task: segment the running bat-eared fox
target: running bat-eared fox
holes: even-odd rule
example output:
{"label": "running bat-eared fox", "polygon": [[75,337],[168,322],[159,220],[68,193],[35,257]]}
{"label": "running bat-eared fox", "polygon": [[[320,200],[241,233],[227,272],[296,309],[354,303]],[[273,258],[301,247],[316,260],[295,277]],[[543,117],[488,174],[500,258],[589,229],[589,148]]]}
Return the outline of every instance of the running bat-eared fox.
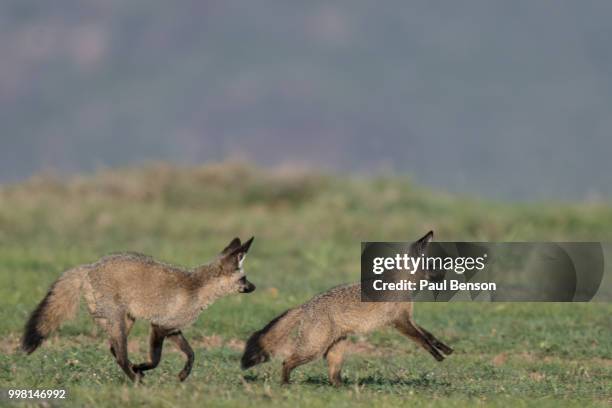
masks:
{"label": "running bat-eared fox", "polygon": [[[130,379],[137,382],[143,377],[143,372],[155,368],[160,361],[163,343],[166,338],[172,341],[185,354],[187,361],[178,378],[183,382],[190,374],[195,354],[180,330],[194,322],[202,311],[220,297],[235,293],[248,293],[255,290],[255,286],[247,280],[242,265],[253,238],[243,243],[236,237],[216,258],[209,263],[192,269],[186,269],[161,263],[148,256],[132,253],[109,255],[92,264],[82,265],[66,271],[51,287],[48,293],[32,313],[26,325],[22,341],[22,349],[30,355],[52,331],[58,328],[62,322],[74,316],[78,308],[81,292],[85,299],[90,313],[97,324],[105,330],[110,338],[110,350],[117,362]],[[136,318],[151,322],[149,361],[141,364],[133,364],[128,360],[127,337]]]}
{"label": "running bat-eared fox", "polygon": [[[453,349],[443,343],[426,330],[415,323],[412,317],[413,302],[361,302],[361,283],[356,283],[337,287],[316,296],[304,304],[289,310],[274,319],[248,339],[241,361],[242,368],[246,369],[269,360],[271,356],[282,357],[282,384],[288,383],[293,369],[321,357],[327,359],[329,380],[333,385],[338,386],[342,383],[341,370],[348,335],[366,333],[385,326],[392,326],[427,350],[438,362],[444,359],[443,353],[447,355],[452,353]],[[418,256],[424,252],[433,235],[432,231],[411,245],[410,256]],[[433,278],[429,272],[421,269],[416,272],[414,276],[428,279]]]}

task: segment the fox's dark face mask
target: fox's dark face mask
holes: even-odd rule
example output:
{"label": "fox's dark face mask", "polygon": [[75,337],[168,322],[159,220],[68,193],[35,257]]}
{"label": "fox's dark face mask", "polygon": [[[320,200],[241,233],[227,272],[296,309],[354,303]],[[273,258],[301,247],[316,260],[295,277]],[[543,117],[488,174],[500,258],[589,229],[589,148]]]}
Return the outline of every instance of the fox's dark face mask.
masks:
{"label": "fox's dark face mask", "polygon": [[246,276],[244,276],[239,279],[239,292],[242,293],[248,293],[252,292],[257,288],[254,284],[247,280]]}

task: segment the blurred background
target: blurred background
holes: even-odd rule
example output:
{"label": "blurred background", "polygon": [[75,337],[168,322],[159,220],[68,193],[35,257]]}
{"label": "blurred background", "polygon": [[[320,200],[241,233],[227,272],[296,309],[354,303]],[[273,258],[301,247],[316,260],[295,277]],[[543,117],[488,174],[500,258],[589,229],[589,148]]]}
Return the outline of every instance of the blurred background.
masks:
{"label": "blurred background", "polygon": [[7,0],[0,3],[0,182],[15,182],[45,170],[65,174],[160,160],[193,165],[235,157],[264,166],[300,166],[363,174],[386,172],[409,175],[417,184],[506,200],[599,200],[611,197],[612,105],[612,2],[600,1],[392,1],[237,2],[233,1],[53,1]]}

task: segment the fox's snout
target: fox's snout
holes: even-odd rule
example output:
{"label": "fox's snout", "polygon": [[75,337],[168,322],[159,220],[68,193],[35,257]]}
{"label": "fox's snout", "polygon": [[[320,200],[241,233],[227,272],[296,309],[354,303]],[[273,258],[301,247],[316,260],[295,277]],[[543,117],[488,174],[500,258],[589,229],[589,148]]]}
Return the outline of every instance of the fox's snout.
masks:
{"label": "fox's snout", "polygon": [[427,271],[426,273],[426,277],[429,281],[434,283],[438,283],[443,281],[445,277],[445,271],[441,270],[433,270],[431,271]]}
{"label": "fox's snout", "polygon": [[243,285],[242,284],[239,290],[240,293],[248,293],[253,292],[256,288],[256,286],[252,283],[249,281],[245,279],[245,281]]}

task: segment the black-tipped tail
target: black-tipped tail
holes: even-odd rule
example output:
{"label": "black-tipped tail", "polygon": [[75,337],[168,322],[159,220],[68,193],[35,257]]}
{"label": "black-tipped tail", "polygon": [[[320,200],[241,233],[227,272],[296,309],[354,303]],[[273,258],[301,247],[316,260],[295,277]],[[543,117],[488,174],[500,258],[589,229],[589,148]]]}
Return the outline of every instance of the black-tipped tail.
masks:
{"label": "black-tipped tail", "polygon": [[24,352],[30,354],[36,350],[41,344],[45,338],[39,327],[44,311],[48,305],[50,295],[52,288],[31,314],[25,326],[23,336],[21,340],[21,345]]}
{"label": "black-tipped tail", "polygon": [[241,359],[241,368],[244,370],[259,364],[266,362],[270,359],[270,353],[264,349],[261,341],[266,334],[286,315],[288,311],[286,311],[268,323],[265,327],[251,335],[246,344],[244,353]]}

